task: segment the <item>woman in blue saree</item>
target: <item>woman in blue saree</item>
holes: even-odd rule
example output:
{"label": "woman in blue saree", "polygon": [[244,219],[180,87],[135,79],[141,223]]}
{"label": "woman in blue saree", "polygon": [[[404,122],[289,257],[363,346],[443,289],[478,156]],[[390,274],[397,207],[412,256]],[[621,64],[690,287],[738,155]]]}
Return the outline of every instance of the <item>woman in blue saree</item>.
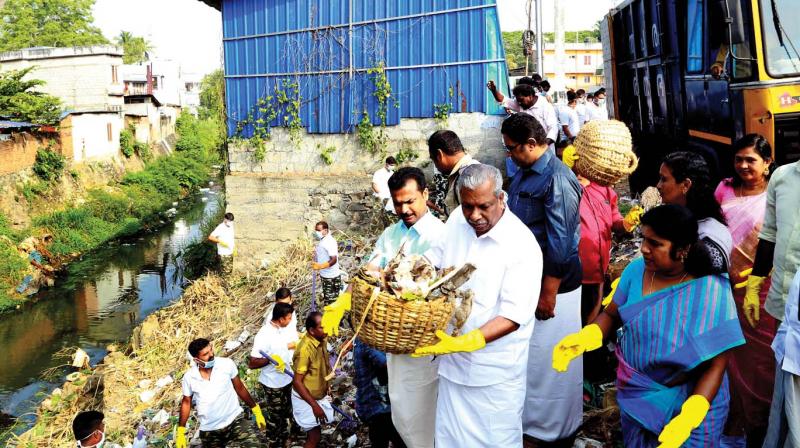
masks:
{"label": "woman in blue saree", "polygon": [[642,218],[642,257],[632,261],[623,273],[611,303],[594,321],[579,332],[565,337],[553,350],[553,368],[564,371],[570,360],[602,345],[603,338],[618,330],[617,357],[619,361],[617,376],[617,399],[620,409],[625,447],[718,447],[727,415],[729,402],[726,368],[728,350],[744,343],[728,279],[715,269],[708,250],[698,239],[697,222],[689,210],[679,205],[664,205],[648,211]]}

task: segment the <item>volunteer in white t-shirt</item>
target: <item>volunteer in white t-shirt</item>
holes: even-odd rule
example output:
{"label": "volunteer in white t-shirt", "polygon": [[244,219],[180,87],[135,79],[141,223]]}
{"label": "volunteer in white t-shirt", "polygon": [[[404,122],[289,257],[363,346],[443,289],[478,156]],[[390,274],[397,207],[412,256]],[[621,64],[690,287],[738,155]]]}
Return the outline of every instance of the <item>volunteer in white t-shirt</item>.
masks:
{"label": "volunteer in white t-shirt", "polygon": [[[258,332],[255,337],[248,364],[249,369],[261,369],[259,379],[267,405],[267,435],[270,446],[284,447],[289,437],[289,422],[292,417],[291,392],[291,376],[286,374],[286,362],[291,362],[296,345],[298,341],[296,328],[290,328],[294,311],[293,305],[286,303],[278,302],[274,305],[270,322],[263,326]],[[273,366],[266,356],[270,357],[278,364]]]}
{"label": "volunteer in white t-shirt", "polygon": [[217,245],[217,252],[219,259],[220,267],[223,275],[228,275],[232,272],[233,258],[235,251],[234,224],[233,226],[234,216],[231,212],[225,213],[223,222],[216,227],[207,239]]}
{"label": "volunteer in white t-shirt", "polygon": [[576,109],[577,107],[577,97],[576,93],[572,91],[567,91],[567,104],[559,106],[558,112],[560,136],[560,141],[567,140],[572,141],[577,135],[580,129],[579,117]]}
{"label": "volunteer in white t-shirt", "polygon": [[[272,319],[272,314],[276,303],[285,303],[293,305],[293,298],[290,288],[282,287],[275,292],[275,302],[268,306],[264,316],[265,320],[263,325],[269,324]],[[292,331],[296,337],[294,340],[300,339],[297,330],[298,326],[297,321],[296,312],[293,312],[291,321],[289,326],[287,326],[287,330]]]}
{"label": "volunteer in white t-shirt", "polygon": [[315,255],[315,262],[312,263],[312,269],[319,271],[322,284],[323,305],[331,304],[340,294],[342,288],[341,277],[341,273],[338,262],[338,243],[330,233],[328,223],[324,221],[316,222],[314,234],[319,241],[316,248]]}
{"label": "volunteer in white t-shirt", "polygon": [[608,120],[609,118],[606,103],[606,92],[604,88],[602,88],[595,92],[593,97],[593,101],[587,105],[588,115],[587,121],[598,120]]}
{"label": "volunteer in white t-shirt", "polygon": [[266,424],[260,408],[255,402],[239,377],[237,365],[229,358],[215,357],[209,340],[200,338],[190,342],[188,349],[193,361],[191,366],[182,379],[183,398],[180,407],[179,420],[176,436],[176,448],[187,448],[186,425],[194,401],[199,424],[200,438],[203,446],[226,446],[231,442],[243,447],[258,447],[260,443],[250,422],[245,419],[239,400],[243,401],[251,408],[259,429],[265,428]]}
{"label": "volunteer in white t-shirt", "polygon": [[374,173],[372,179],[372,185],[373,195],[380,200],[384,209],[389,212],[394,212],[393,204],[391,202],[391,198],[388,186],[388,180],[394,172],[397,162],[393,156],[390,156],[385,159],[385,166]]}
{"label": "volunteer in white t-shirt", "polygon": [[575,109],[577,113],[578,117],[578,122],[581,127],[584,124],[588,121],[587,114],[587,105],[586,107],[587,97],[585,89],[578,89],[576,92],[576,96],[577,104]]}

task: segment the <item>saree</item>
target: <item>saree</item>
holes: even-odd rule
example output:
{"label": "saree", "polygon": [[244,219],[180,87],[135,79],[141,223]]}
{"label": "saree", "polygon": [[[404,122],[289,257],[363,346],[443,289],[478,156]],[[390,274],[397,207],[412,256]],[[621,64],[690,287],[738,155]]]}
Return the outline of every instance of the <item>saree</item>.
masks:
{"label": "saree", "polygon": [[[728,373],[730,377],[731,403],[725,434],[736,436],[746,434],[751,437],[758,437],[767,428],[775,374],[774,355],[770,346],[778,328],[779,322],[764,310],[764,303],[770,287],[769,277],[762,286],[760,298],[761,304],[760,321],[757,327],[753,328],[746,323],[742,308],[745,292],[744,288],[734,289],[733,296],[741,321],[746,344],[731,351],[729,360]],[[725,180],[720,184],[715,194],[719,201],[734,243],[734,248],[731,256],[730,277],[733,284],[744,282],[747,278],[738,275],[743,271],[752,267],[758,242],[758,237],[765,214],[766,204],[766,191],[760,195],[736,197],[731,181]]]}
{"label": "saree", "polygon": [[[699,375],[692,371],[701,364],[734,347],[743,344],[744,340],[731,295],[729,280],[723,276],[706,276],[670,287],[642,297],[642,277],[645,272],[643,260],[639,257],[626,268],[614,298],[622,321],[616,354],[619,361],[617,376],[617,399],[620,407],[624,446],[629,447],[653,447],[658,445],[657,439],[666,424],[679,413],[683,403],[693,392]],[[729,396],[727,377],[725,375],[704,422],[691,433],[683,447],[699,447],[718,446],[728,412]]]}

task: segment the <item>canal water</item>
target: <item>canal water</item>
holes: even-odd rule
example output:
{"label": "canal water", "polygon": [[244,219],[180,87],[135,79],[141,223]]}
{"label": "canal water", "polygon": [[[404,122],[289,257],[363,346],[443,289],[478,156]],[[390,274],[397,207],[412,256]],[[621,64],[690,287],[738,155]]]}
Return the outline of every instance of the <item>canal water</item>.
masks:
{"label": "canal water", "polygon": [[173,302],[181,296],[186,281],[176,258],[188,244],[202,237],[202,224],[217,216],[222,203],[220,186],[213,186],[184,201],[178,213],[171,222],[153,232],[110,244],[92,252],[70,264],[67,271],[58,278],[54,287],[39,292],[35,302],[0,317],[0,412],[17,417],[24,424],[20,430],[34,423],[36,408],[46,394],[63,383],[67,369],[58,369],[48,378],[42,376],[49,369],[70,363],[71,359],[53,357],[58,353],[78,346],[88,353],[93,366],[106,355],[107,345],[128,341],[134,327],[151,313]]}

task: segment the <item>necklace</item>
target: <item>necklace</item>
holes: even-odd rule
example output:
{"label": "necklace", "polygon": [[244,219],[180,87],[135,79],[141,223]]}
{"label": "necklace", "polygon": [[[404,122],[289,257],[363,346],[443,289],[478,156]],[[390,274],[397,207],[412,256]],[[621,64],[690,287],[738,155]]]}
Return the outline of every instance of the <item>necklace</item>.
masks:
{"label": "necklace", "polygon": [[[766,188],[767,184],[766,182],[762,182],[752,191],[757,191],[756,195],[757,194],[761,194]],[[735,195],[738,197],[744,197],[744,184],[740,184],[737,188],[739,192],[735,191]]]}
{"label": "necklace", "polygon": [[[654,281],[656,272],[654,270],[651,274],[650,285],[648,294],[652,294],[654,291]],[[688,272],[684,272],[684,273],[676,284],[681,284],[688,274]]]}

